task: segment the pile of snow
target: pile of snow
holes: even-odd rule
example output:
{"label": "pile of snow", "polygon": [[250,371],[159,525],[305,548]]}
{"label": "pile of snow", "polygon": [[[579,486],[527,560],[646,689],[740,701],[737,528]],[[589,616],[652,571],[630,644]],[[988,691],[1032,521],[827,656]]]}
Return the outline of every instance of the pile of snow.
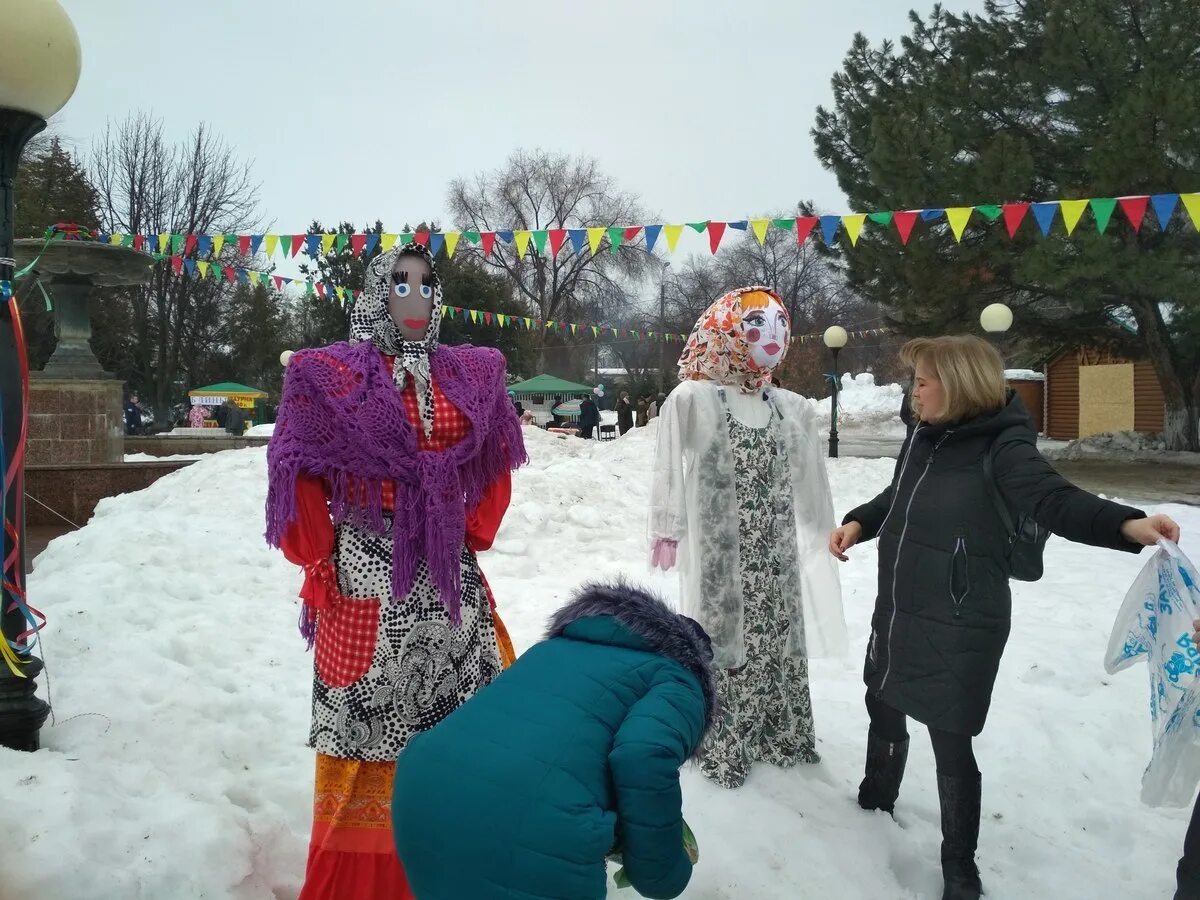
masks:
{"label": "pile of snow", "polygon": [[[899,415],[904,393],[903,388],[899,384],[877,385],[873,374],[865,373],[854,375],[847,373],[842,376],[838,399],[838,429],[841,434],[858,433],[881,437],[904,436],[905,428]],[[820,400],[810,400],[819,415],[822,430],[827,433],[830,426],[831,396]]]}
{"label": "pile of snow", "polygon": [[1044,373],[1033,370],[1025,369],[1012,369],[1004,371],[1004,375],[1007,381],[1039,381],[1044,382],[1046,379]]}
{"label": "pile of snow", "polygon": [[268,438],[273,436],[275,427],[275,423],[268,423],[254,426],[246,430],[244,434],[245,437],[255,437],[260,438],[264,437]]}
{"label": "pile of snow", "polygon": [[1098,434],[1069,442],[1065,447],[1052,451],[1051,459],[1076,460],[1100,457],[1126,457],[1141,453],[1161,452],[1166,450],[1166,444],[1161,435],[1148,434],[1129,431]]}
{"label": "pile of snow", "polygon": [[[89,526],[50,544],[31,578],[30,597],[50,618],[44,646],[58,725],[44,729],[42,753],[0,752],[0,860],[5,896],[294,899],[303,876],[311,811],[312,752],[306,749],[312,663],[296,630],[300,573],[264,544],[265,448],[214,454],[138,493],[104,501]],[[987,730],[976,746],[985,784],[980,860],[990,897],[1168,897],[1188,812],[1147,809],[1138,803],[1139,779],[1151,752],[1142,671],[1107,678],[1101,664],[1114,614],[1141,563],[1135,556],[1081,548],[1054,538],[1047,549],[1047,577],[1037,585],[1014,584],[1014,625]],[[856,807],[867,726],[860,673],[875,593],[876,550],[860,547],[841,571],[853,650],[845,659],[814,661],[810,669],[822,765],[785,771],[759,765],[743,790],[725,792],[689,769],[683,775],[685,810],[703,852],[686,898],[911,898],[940,896],[938,806],[932,755],[922,727],[914,726],[910,763],[895,821]],[[548,617],[582,581],[625,575],[675,594],[674,578],[646,573],[645,513],[656,428],[650,426],[610,443],[585,442],[525,429],[532,463],[515,476],[512,504],[494,551],[481,559],[519,651],[539,640]],[[838,515],[886,485],[893,461],[845,458],[830,463]],[[1184,525],[1185,549],[1199,556],[1200,510],[1170,507]]]}

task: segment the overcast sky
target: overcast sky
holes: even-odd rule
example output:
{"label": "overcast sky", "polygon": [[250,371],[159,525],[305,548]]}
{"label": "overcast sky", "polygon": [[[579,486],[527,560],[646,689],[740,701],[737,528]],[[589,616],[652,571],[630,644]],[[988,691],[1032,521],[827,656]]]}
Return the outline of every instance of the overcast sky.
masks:
{"label": "overcast sky", "polygon": [[[500,2],[496,0],[372,0],[272,3],[219,0],[185,4],[122,0],[61,0],[78,29],[85,59],[79,89],[55,122],[57,130],[82,152],[107,123],[140,108],[155,111],[172,137],[181,137],[203,120],[253,163],[261,188],[263,222],[284,233],[301,232],[313,218],[362,224],[381,217],[392,230],[406,221],[445,220],[447,185],[452,178],[498,167],[515,148],[535,148],[589,155],[665,222],[730,219],[791,208],[808,197],[832,213],[848,211],[835,179],[814,158],[810,133],[817,104],[830,102],[829,81],[858,29],[874,40],[906,33],[910,0],[676,0],[637,0]],[[949,7],[979,9],[983,0],[954,0]]]}

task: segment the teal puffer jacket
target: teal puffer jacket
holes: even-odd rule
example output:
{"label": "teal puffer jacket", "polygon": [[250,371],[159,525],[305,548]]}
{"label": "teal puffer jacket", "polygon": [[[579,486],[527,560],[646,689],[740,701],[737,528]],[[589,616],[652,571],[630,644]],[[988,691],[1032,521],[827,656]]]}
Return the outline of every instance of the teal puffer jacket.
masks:
{"label": "teal puffer jacket", "polygon": [[696,752],[715,712],[710,642],[696,623],[671,611],[660,599],[623,585],[588,588],[553,617],[547,639],[530,649],[502,676],[428,732],[415,736],[398,758],[393,803],[394,834],[398,852],[417,900],[597,900],[606,896],[606,856],[619,840],[632,886],[646,898],[674,898],[686,888],[693,868],[683,847],[679,768]]}

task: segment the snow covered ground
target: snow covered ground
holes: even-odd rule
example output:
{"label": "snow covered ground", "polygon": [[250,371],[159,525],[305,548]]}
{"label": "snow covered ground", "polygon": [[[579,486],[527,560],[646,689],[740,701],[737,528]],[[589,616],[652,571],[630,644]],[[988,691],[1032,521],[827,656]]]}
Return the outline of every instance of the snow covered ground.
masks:
{"label": "snow covered ground", "polygon": [[[130,900],[295,898],[302,877],[310,818],[312,755],[306,748],[311,661],[296,631],[298,572],[263,545],[264,449],[215,454],[141,492],[103,502],[89,526],[54,542],[38,561],[30,596],[51,620],[44,643],[58,725],[43,730],[44,751],[27,755],[0,750],[0,896]],[[1136,557],[1076,547],[1054,538],[1048,549],[1047,578],[1038,585],[1015,585],[1014,626],[987,730],[977,745],[985,790],[980,859],[990,898],[1162,898],[1170,895],[1188,811],[1147,809],[1138,802],[1139,780],[1150,751],[1145,672],[1139,668],[1109,679],[1101,666],[1109,628],[1140,563]],[[811,676],[823,764],[789,772],[760,766],[739,792],[726,792],[685,771],[685,811],[702,849],[689,900],[923,898],[940,896],[938,810],[931,750],[918,725],[896,822],[855,806],[867,727],[860,674],[875,586],[875,551],[865,546],[842,571],[852,650],[848,658],[814,662]],[[548,616],[584,578],[633,576],[674,593],[673,578],[646,575],[643,519],[656,428],[652,425],[609,444],[586,443],[527,429],[532,463],[516,476],[513,502],[496,548],[482,560],[519,650],[536,642]],[[831,462],[836,505],[843,512],[885,485],[893,461],[844,459]],[[1200,557],[1200,510],[1169,506],[1185,527],[1184,549]]]}
{"label": "snow covered ground", "polygon": [[[905,430],[899,416],[904,391],[899,384],[877,385],[872,374],[864,373],[857,375],[846,374],[842,376],[838,400],[838,427],[841,434],[869,434],[876,437],[890,437],[903,438]],[[827,434],[830,426],[831,397],[810,401],[819,414],[822,432]]]}

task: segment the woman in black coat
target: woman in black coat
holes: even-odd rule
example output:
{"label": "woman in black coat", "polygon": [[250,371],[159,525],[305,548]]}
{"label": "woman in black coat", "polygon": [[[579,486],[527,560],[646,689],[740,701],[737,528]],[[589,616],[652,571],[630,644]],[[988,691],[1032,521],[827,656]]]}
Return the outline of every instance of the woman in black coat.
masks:
{"label": "woman in black coat", "polygon": [[830,539],[830,551],[844,562],[848,550],[861,541],[879,538],[879,581],[864,675],[870,721],[865,775],[858,799],[864,809],[893,812],[904,770],[908,746],[907,716],[928,725],[937,764],[943,838],[944,900],[980,897],[981,885],[974,857],[979,831],[981,783],[971,741],[984,727],[998,667],[1009,633],[1011,613],[1009,539],[983,466],[989,456],[995,486],[1015,521],[1022,514],[1030,516],[1043,528],[1074,542],[1133,553],[1165,536],[1177,541],[1179,527],[1165,516],[1148,517],[1138,510],[1101,499],[1070,484],[1037,452],[1035,428],[1019,397],[1006,391],[1002,360],[993,346],[973,336],[913,340],[902,349],[902,360],[915,371],[907,436],[890,486],[876,498],[849,513]]}

